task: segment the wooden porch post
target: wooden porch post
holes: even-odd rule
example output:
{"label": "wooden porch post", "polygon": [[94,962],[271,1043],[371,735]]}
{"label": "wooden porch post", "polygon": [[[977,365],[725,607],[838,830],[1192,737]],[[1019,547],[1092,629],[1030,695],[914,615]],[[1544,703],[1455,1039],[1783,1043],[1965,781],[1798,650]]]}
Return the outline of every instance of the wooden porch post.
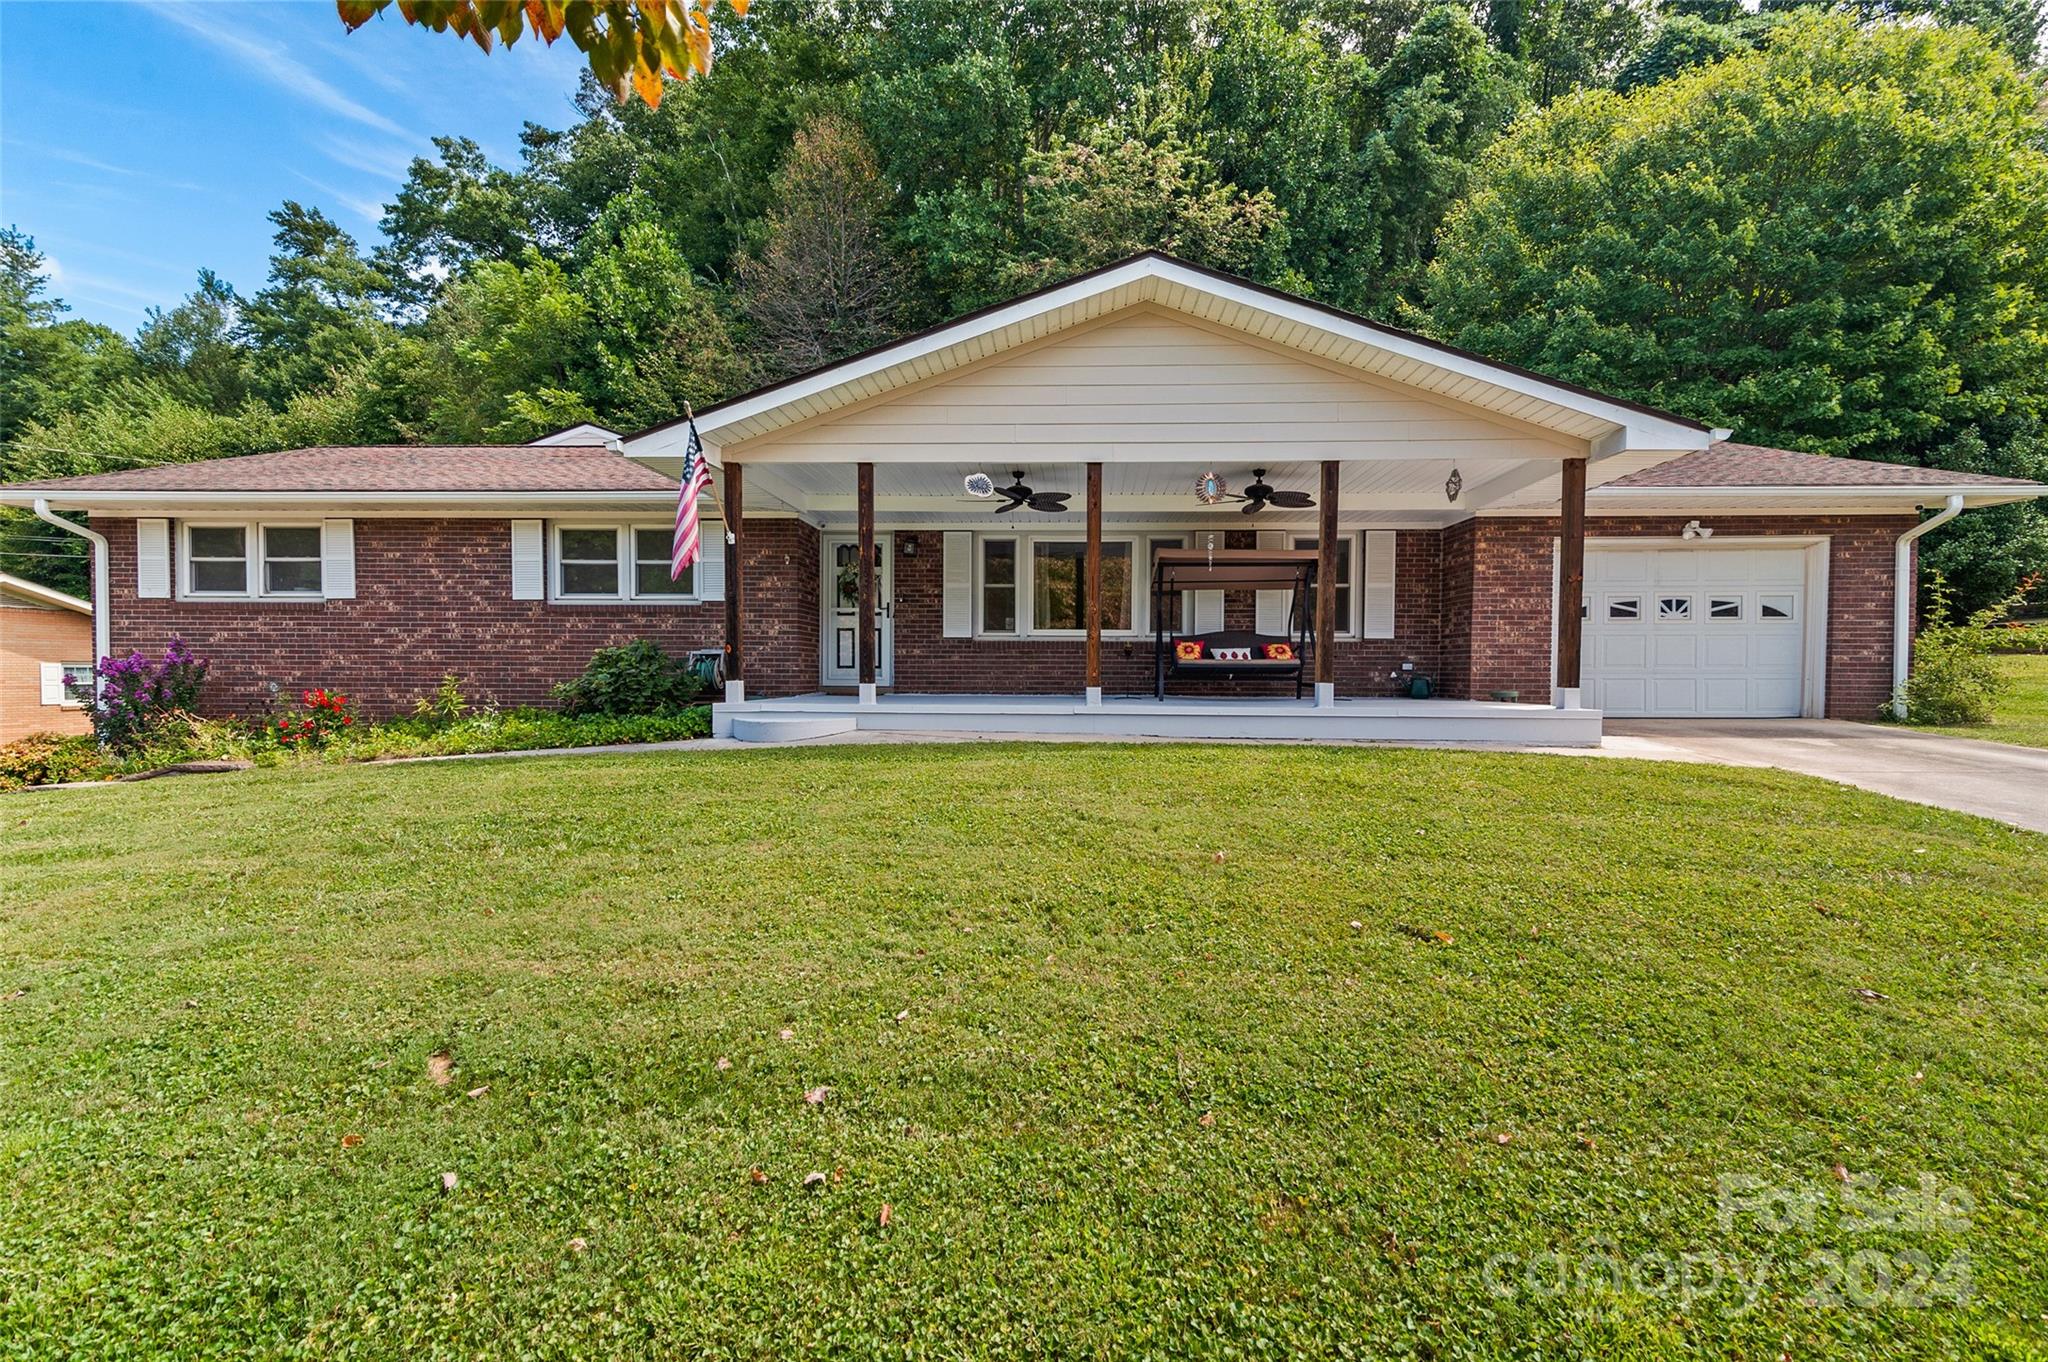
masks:
{"label": "wooden porch post", "polygon": [[1555,604],[1557,652],[1554,704],[1559,708],[1577,708],[1580,703],[1582,639],[1581,605],[1584,589],[1585,522],[1587,462],[1583,457],[1563,461],[1558,594]]}
{"label": "wooden porch post", "polygon": [[746,541],[743,531],[743,474],[741,465],[728,459],[723,468],[724,486],[722,504],[726,530],[732,537],[724,556],[725,598],[725,671],[728,702],[744,701],[744,654],[742,630],[744,582],[742,559]]}
{"label": "wooden porch post", "polygon": [[877,638],[875,619],[877,589],[875,555],[874,468],[870,461],[857,465],[857,509],[859,544],[858,601],[858,663],[859,699],[862,704],[872,704],[875,700]]}
{"label": "wooden porch post", "polygon": [[1334,705],[1337,578],[1338,500],[1339,461],[1325,460],[1321,465],[1316,603],[1315,681],[1317,707]]}
{"label": "wooden porch post", "polygon": [[1086,464],[1086,539],[1083,598],[1085,614],[1085,700],[1088,705],[1099,705],[1101,701],[1101,549],[1102,527],[1102,463],[1098,461]]}

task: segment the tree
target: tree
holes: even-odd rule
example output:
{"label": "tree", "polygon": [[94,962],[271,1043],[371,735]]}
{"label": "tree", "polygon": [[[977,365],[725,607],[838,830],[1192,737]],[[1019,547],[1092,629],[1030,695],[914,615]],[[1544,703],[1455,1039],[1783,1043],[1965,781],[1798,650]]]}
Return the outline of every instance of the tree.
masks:
{"label": "tree", "polygon": [[276,229],[268,283],[242,309],[242,329],[252,354],[253,387],[275,405],[328,384],[339,374],[360,365],[389,340],[389,328],[379,315],[375,298],[388,289],[388,281],[359,256],[355,240],[319,211],[290,200],[269,215]]}
{"label": "tree", "polygon": [[[598,5],[574,0],[411,0],[398,6],[403,20],[440,32],[451,32],[490,52],[495,39],[510,47],[529,31],[551,45],[565,34],[588,59],[591,72],[621,101],[636,93],[649,107],[660,104],[665,76],[680,80],[711,70],[713,11],[718,0],[636,0],[631,4]],[[337,0],[337,11],[350,33],[390,7],[393,0]],[[728,0],[736,14],[745,14],[749,0]]]}
{"label": "tree", "polygon": [[798,132],[787,161],[775,177],[774,197],[765,219],[767,237],[759,254],[743,258],[738,268],[742,305],[751,324],[750,349],[764,361],[770,378],[797,372],[885,341],[897,334],[906,290],[903,273],[884,236],[883,225],[893,197],[858,126],[842,115],[826,114]]}
{"label": "tree", "polygon": [[1682,412],[1764,443],[1905,462],[1930,462],[1967,428],[2022,430],[2048,417],[2048,143],[2033,83],[1989,39],[1968,29],[1858,27],[1847,19],[1807,16],[1788,21],[1759,52],[1736,55],[1627,96],[1582,92],[1518,127],[1487,159],[1480,189],[1453,213],[1427,283],[1427,324],[1434,335],[1492,356]]}
{"label": "tree", "polygon": [[125,340],[105,326],[63,318],[68,305],[50,293],[44,258],[29,235],[11,227],[0,231],[0,470],[9,467],[7,446],[31,423],[91,402],[110,385],[133,373],[135,356]]}
{"label": "tree", "polygon": [[386,294],[405,312],[418,315],[448,279],[476,260],[514,258],[535,241],[528,187],[514,174],[491,165],[478,145],[468,138],[435,137],[438,159],[415,158],[395,199],[388,206],[379,226],[385,239],[374,254],[374,268],[384,278]]}
{"label": "tree", "polygon": [[250,359],[240,339],[242,301],[232,286],[207,269],[201,269],[196,289],[171,311],[151,307],[135,341],[142,374],[161,382],[184,402],[221,414],[237,411],[247,401],[251,390]]}

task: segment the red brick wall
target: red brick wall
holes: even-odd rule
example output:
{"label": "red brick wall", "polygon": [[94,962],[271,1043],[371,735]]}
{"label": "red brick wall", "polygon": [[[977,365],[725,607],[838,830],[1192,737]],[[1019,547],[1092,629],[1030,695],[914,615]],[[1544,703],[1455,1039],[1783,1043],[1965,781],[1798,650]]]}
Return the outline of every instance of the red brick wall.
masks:
{"label": "red brick wall", "polygon": [[[1078,693],[1085,683],[1085,645],[1081,639],[950,639],[943,637],[943,539],[940,532],[897,531],[895,536],[894,690],[910,693]],[[1389,640],[1344,640],[1337,645],[1339,694],[1385,695],[1406,684],[1390,677],[1403,661],[1413,661],[1417,671],[1433,676],[1438,664],[1437,533],[1403,531],[1397,539],[1396,638]],[[1150,694],[1154,683],[1154,641],[1149,635],[1141,639],[1105,638],[1102,644],[1103,685],[1108,694]],[[1172,682],[1173,694],[1292,694],[1291,682],[1195,683],[1182,679]],[[1225,601],[1226,628],[1250,629],[1254,624],[1255,593],[1230,592]],[[1233,530],[1226,546],[1254,547],[1248,532],[1241,544]],[[906,542],[916,542],[915,556],[904,555]]]}
{"label": "red brick wall", "polygon": [[[646,637],[675,653],[719,644],[723,635],[724,603],[672,607],[557,604],[511,598],[509,524],[505,519],[356,519],[356,597],[316,602],[230,602],[135,598],[134,522],[94,518],[110,545],[113,651],[159,653],[175,633],[212,663],[202,708],[217,714],[260,712],[270,705],[272,684],[287,701],[309,685],[339,688],[356,697],[371,715],[401,711],[452,671],[472,695],[505,705],[549,703],[552,686],[579,673],[596,649]],[[806,594],[800,607],[814,623],[807,633],[795,624],[798,599],[816,579],[817,534],[794,520],[760,520],[747,524],[748,633],[756,640],[749,693],[779,694],[816,688],[816,614]]]}
{"label": "red brick wall", "polygon": [[[1446,530],[1446,620],[1448,693],[1484,698],[1494,689],[1517,688],[1524,700],[1549,698],[1555,518],[1483,518]],[[1826,717],[1867,720],[1887,702],[1891,694],[1893,549],[1897,536],[1917,523],[1917,517],[1825,516],[1799,517],[1700,517],[1701,523],[1723,536],[1830,536]],[[1650,536],[1676,538],[1689,517],[1592,517],[1587,530],[1592,537]],[[1453,662],[1448,649],[1467,608],[1471,615],[1469,656],[1458,648]],[[1469,535],[1473,559],[1468,570],[1457,544]]]}

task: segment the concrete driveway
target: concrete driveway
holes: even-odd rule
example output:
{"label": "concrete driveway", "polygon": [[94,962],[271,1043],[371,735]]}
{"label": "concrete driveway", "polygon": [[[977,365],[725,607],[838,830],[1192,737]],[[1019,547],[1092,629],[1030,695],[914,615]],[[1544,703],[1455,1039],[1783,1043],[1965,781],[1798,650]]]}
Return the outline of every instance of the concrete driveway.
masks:
{"label": "concrete driveway", "polygon": [[1609,720],[1604,730],[1636,750],[1629,755],[1656,756],[1642,747],[1667,747],[1669,756],[1744,766],[1771,767],[1816,776],[1902,799],[1983,816],[2035,831],[2048,832],[2048,751],[1841,720]]}

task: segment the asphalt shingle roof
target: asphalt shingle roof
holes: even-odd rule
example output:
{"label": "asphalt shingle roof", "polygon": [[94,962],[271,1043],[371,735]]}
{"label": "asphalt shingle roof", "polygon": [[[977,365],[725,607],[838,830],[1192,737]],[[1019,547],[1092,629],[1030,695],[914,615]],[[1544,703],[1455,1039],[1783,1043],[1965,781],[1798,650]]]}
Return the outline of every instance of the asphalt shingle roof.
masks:
{"label": "asphalt shingle roof", "polygon": [[318,493],[387,492],[675,492],[675,481],[601,446],[471,446],[371,446],[315,447],[6,485],[5,491],[299,492]]}
{"label": "asphalt shingle roof", "polygon": [[1683,488],[1816,487],[1871,488],[1975,485],[2040,486],[2027,480],[1874,461],[1817,455],[1721,440],[1702,450],[1603,484],[1614,487]]}

